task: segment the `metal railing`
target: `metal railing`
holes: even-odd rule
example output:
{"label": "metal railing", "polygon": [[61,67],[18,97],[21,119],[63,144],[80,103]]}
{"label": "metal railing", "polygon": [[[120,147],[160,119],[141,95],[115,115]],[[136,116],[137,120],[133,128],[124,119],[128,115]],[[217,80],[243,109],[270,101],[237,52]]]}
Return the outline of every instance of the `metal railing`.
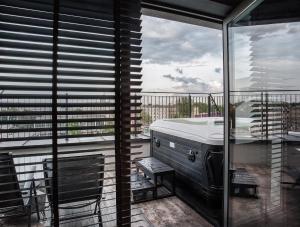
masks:
{"label": "metal railing", "polygon": [[142,111],[141,115],[142,119],[142,129],[144,134],[148,134],[150,124],[157,120],[161,119],[172,118],[189,118],[223,116],[223,93],[187,93],[165,92],[142,92]]}
{"label": "metal railing", "polygon": [[[3,141],[14,141],[14,139],[23,138],[29,140],[39,140],[42,138],[50,139],[52,135],[51,130],[51,116],[48,114],[51,113],[51,103],[48,99],[38,98],[33,99],[5,97],[0,94],[0,139]],[[59,111],[58,120],[64,121],[62,123],[58,123],[58,136],[66,139],[70,138],[85,137],[89,135],[96,135],[101,133],[112,134],[113,132],[113,120],[114,114],[112,113],[113,107],[101,106],[102,102],[105,106],[109,100],[99,98],[87,99],[78,99],[70,98],[67,92],[64,98],[59,100],[63,106],[59,107]],[[77,107],[77,103],[86,103],[83,107],[81,106]],[[82,121],[78,121],[79,117]]]}
{"label": "metal railing", "polygon": [[[230,109],[232,117],[252,118],[258,122],[256,125],[251,126],[264,135],[269,134],[268,130],[272,128],[275,121],[279,119],[283,121],[281,124],[285,126],[284,130],[296,131],[300,131],[300,91],[290,90],[283,91],[271,90],[266,91],[232,91],[230,97],[231,104]],[[170,118],[187,118],[210,117],[223,116],[224,114],[223,93],[194,93],[148,92],[142,92],[142,129],[145,135],[149,135],[149,127],[155,120]],[[280,111],[280,113],[275,113],[275,107],[277,108],[276,112]],[[258,116],[262,119],[257,120]],[[234,121],[232,127],[235,127]]]}
{"label": "metal railing", "polygon": [[[191,93],[157,92],[142,92],[139,96],[141,95],[141,127],[144,135],[149,133],[149,126],[156,120],[169,118],[187,118],[216,117],[223,116],[224,112],[223,103],[223,93]],[[261,121],[262,122],[260,132],[268,133],[269,127],[269,117],[273,112],[267,112],[273,107],[275,103],[281,103],[283,119],[288,130],[296,131],[300,131],[300,92],[294,91],[251,91],[243,92],[239,91],[231,93],[231,102],[234,106],[236,117],[252,117],[260,113]],[[0,136],[3,140],[7,138],[11,139],[21,137],[30,139],[44,136],[51,137],[51,120],[47,116],[41,115],[34,116],[19,114],[8,116],[5,112],[16,112],[20,113],[28,111],[33,111],[46,112],[51,110],[47,106],[43,107],[24,107],[18,105],[19,103],[28,102],[28,100],[22,99],[16,99],[12,100],[5,98],[0,95],[2,105],[0,108],[1,113]],[[111,122],[98,122],[97,118],[111,118],[112,114],[106,114],[107,108],[91,106],[88,105],[79,110],[87,114],[81,114],[82,119],[90,119],[86,122],[76,122],[76,125],[72,123],[72,118],[79,116],[66,114],[59,117],[71,123],[61,123],[60,135],[67,135],[71,137],[82,137],[99,133],[113,133],[109,128]],[[77,101],[73,99],[68,100],[68,94],[63,101],[66,105],[62,111],[66,112],[75,111],[69,105]],[[34,122],[31,124],[4,124],[3,122],[9,120],[27,121]],[[88,112],[99,111],[99,116],[94,120]],[[86,100],[86,103],[99,102],[105,103],[105,99],[97,100]],[[46,101],[42,99],[30,100],[37,105]],[[5,102],[15,103],[14,107],[6,108]],[[135,131],[141,130],[137,121]],[[49,123],[39,123],[49,119]],[[139,104],[133,106],[139,108]],[[249,115],[243,115],[244,112]],[[39,130],[44,128],[46,130]]]}

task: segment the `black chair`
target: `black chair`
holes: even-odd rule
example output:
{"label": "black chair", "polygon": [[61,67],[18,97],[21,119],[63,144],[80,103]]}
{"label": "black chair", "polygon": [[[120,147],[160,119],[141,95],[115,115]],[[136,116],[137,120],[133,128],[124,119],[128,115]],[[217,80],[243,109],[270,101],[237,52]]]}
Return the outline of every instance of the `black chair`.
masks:
{"label": "black chair", "polygon": [[5,218],[13,218],[23,216],[28,216],[28,226],[31,227],[31,213],[36,212],[39,220],[40,219],[38,206],[37,195],[35,188],[35,185],[32,172],[31,179],[24,180],[29,183],[25,183],[25,188],[21,189],[20,186],[17,175],[13,158],[11,153],[2,153],[0,156],[0,215]]}
{"label": "black chair", "polygon": [[[100,204],[102,196],[102,191],[104,175],[104,156],[100,154],[96,155],[92,155],[58,158],[58,191],[59,209],[74,209],[83,208],[92,204],[95,204],[94,214],[98,214],[99,226],[102,226],[102,220]],[[52,159],[45,159],[43,165],[45,177],[45,181],[47,194],[51,208],[53,204],[52,191]],[[72,220],[81,217],[79,216],[71,216],[73,217],[60,218],[60,221]],[[79,203],[81,202],[87,202],[85,203]]]}

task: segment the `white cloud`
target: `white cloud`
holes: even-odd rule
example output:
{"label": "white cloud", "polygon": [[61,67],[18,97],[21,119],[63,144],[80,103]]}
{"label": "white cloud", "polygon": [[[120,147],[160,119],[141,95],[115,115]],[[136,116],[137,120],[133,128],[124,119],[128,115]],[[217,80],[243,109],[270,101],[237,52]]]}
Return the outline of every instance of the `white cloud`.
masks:
{"label": "white cloud", "polygon": [[[192,92],[209,92],[222,91],[223,87],[222,83],[223,79],[222,68],[222,46],[221,31],[216,30],[162,19],[143,16],[143,60],[143,84],[142,86],[144,91],[169,91]],[[164,75],[171,75],[171,77],[164,77]],[[174,76],[178,79],[171,80]],[[195,83],[188,82],[189,79]]]}
{"label": "white cloud", "polygon": [[183,23],[145,16],[143,18],[142,30],[143,38],[143,57],[152,63],[167,64],[172,62],[183,63],[187,63],[199,58],[207,54],[209,54],[222,57],[222,42],[221,31]]}
{"label": "white cloud", "polygon": [[181,49],[184,51],[189,51],[193,49],[193,47],[191,43],[187,41],[183,42],[181,45]]}
{"label": "white cloud", "polygon": [[[191,62],[187,62],[186,64],[171,63],[167,65],[166,64],[148,63],[143,63],[143,90],[148,91],[169,91],[192,92],[221,92],[223,89],[223,76],[222,71],[219,73],[215,71],[215,68],[222,68],[222,59],[208,54],[202,57]],[[169,79],[162,76],[169,75],[180,77],[184,77],[188,79],[197,78],[199,82],[198,84],[182,84],[178,82],[172,81]],[[182,73],[178,72],[178,68],[182,69]],[[202,84],[206,84],[208,86],[203,87]]]}
{"label": "white cloud", "polygon": [[150,39],[166,40],[171,39],[177,36],[178,34],[178,29],[176,29],[178,25],[178,22],[152,17],[147,16],[143,16],[142,19],[143,20],[142,29],[143,39],[152,38]]}

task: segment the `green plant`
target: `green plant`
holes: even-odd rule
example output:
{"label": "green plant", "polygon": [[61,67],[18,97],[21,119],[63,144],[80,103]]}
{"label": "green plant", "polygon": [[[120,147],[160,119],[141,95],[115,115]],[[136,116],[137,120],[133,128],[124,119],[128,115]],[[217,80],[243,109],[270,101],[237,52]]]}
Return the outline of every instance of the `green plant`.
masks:
{"label": "green plant", "polygon": [[201,103],[195,103],[193,104],[193,108],[197,108],[199,113],[207,113],[208,111],[208,104],[207,103],[203,103],[199,102]]}
{"label": "green plant", "polygon": [[175,104],[176,106],[176,113],[175,113],[170,117],[175,118],[180,118],[189,117],[190,109],[190,102],[188,97],[183,97],[180,101]]}
{"label": "green plant", "polygon": [[150,115],[148,115],[150,114],[143,111],[141,113],[141,117],[142,119],[141,120],[143,125],[147,124],[151,124],[152,123],[152,119]]}
{"label": "green plant", "polygon": [[67,127],[69,128],[68,133],[70,135],[78,135],[80,134],[80,130],[78,129],[79,127],[79,123],[77,122],[68,122],[68,126]]}

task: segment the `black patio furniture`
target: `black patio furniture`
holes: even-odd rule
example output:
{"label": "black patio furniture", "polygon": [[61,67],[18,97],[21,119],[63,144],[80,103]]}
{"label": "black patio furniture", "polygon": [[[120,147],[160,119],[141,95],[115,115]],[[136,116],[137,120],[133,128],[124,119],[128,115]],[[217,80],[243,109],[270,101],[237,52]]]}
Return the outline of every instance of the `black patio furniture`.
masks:
{"label": "black patio furniture", "polygon": [[[98,220],[99,226],[102,226],[102,217],[100,204],[102,197],[104,174],[104,166],[105,158],[102,154],[92,155],[66,157],[58,157],[58,191],[59,209],[78,209],[95,204],[94,212],[93,214],[98,216]],[[45,159],[43,164],[45,176],[45,182],[47,189],[47,194],[50,205],[51,208],[53,204],[52,191],[52,159]],[[79,214],[66,217],[60,217],[61,222],[82,218]]]}
{"label": "black patio furniture", "polygon": [[[137,172],[133,172],[131,175],[131,187],[133,203],[136,203],[148,201],[153,199],[154,197],[154,192],[155,188],[153,183],[150,182],[150,178],[147,177],[142,174],[143,173]],[[151,197],[148,196],[149,192],[148,194],[149,191],[151,193]]]}
{"label": "black patio furniture", "polygon": [[[238,168],[230,171],[232,175],[231,178],[231,194],[236,196],[251,197],[256,197],[257,199],[257,189],[258,185],[256,181],[256,178],[252,175],[244,168]],[[252,190],[252,192],[249,191]]]}
{"label": "black patio furniture", "polygon": [[[138,174],[141,169],[145,175],[145,177],[150,177],[153,182],[154,186],[154,190],[153,197],[155,199],[174,195],[175,193],[175,171],[173,168],[157,159],[153,157],[149,157],[136,161],[137,170]],[[158,197],[158,177],[160,177],[160,183],[162,186],[163,182],[163,177],[165,176],[171,176],[172,178],[172,184],[171,193],[167,195],[161,196]]]}
{"label": "black patio furniture", "polygon": [[20,187],[20,183],[18,178],[13,157],[11,153],[1,153],[0,156],[0,216],[7,218],[12,218],[24,216],[28,216],[28,221],[27,225],[30,227],[31,225],[31,217],[32,213],[36,212],[37,214],[38,220],[40,220],[39,208],[39,204],[37,198],[37,193],[33,176],[33,172],[28,179],[23,180],[25,183],[23,188]]}

